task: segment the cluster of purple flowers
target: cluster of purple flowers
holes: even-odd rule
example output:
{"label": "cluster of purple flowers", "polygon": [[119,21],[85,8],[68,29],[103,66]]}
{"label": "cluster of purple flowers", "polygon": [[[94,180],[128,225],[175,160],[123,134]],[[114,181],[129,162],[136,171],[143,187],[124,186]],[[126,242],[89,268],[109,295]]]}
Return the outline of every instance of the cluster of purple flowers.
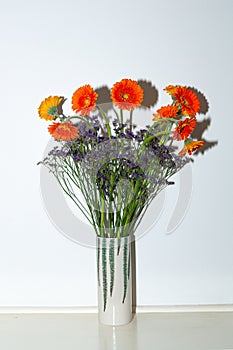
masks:
{"label": "cluster of purple flowers", "polygon": [[[79,137],[76,142],[72,141],[68,143],[72,152],[73,158],[75,162],[78,162],[84,159],[84,158],[94,146],[106,141],[119,139],[132,140],[136,141],[140,145],[144,141],[145,137],[148,137],[152,135],[156,132],[156,130],[148,131],[150,127],[148,126],[144,129],[136,131],[131,130],[126,123],[120,123],[116,118],[113,122],[114,135],[108,136],[107,132],[100,122],[97,114],[96,116],[86,117],[86,118],[89,123],[84,122],[81,121],[76,124],[79,130]],[[146,145],[147,149],[151,152],[153,152],[154,156],[159,160],[161,166],[169,168],[175,167],[171,150],[167,147],[159,144],[159,138],[154,138],[150,143]]]}
{"label": "cluster of purple flowers", "polygon": [[151,130],[150,125],[143,129],[137,130],[131,126],[116,119],[112,123],[112,135],[108,136],[106,126],[98,115],[92,116],[87,116],[84,121],[79,121],[75,124],[79,131],[79,137],[75,140],[64,143],[60,148],[56,147],[51,150],[43,163],[55,173],[65,169],[64,163],[67,157],[72,159],[75,165],[82,169],[82,172],[88,174],[89,181],[96,186],[100,193],[106,199],[112,200],[116,194],[116,188],[119,181],[124,180],[129,181],[133,188],[141,188],[140,195],[145,197],[148,190],[152,194],[158,187],[168,183],[167,179],[181,167],[183,160],[175,155],[174,150],[160,143],[159,137],[152,137],[150,141],[145,143],[145,140],[156,134],[156,129]]}
{"label": "cluster of purple flowers", "polygon": [[59,145],[53,148],[42,162],[55,176],[69,197],[82,209],[83,208],[75,194],[74,187],[79,188],[86,202],[85,214],[90,212],[90,218],[100,227],[104,225],[112,229],[129,225],[133,226],[153,199],[163,188],[173,183],[168,181],[171,176],[184,166],[186,159],[176,155],[174,148],[166,146],[168,137],[162,125],[147,126],[141,130],[131,125],[122,122],[117,119],[113,120],[110,126],[104,116],[94,115],[80,119],[74,124],[79,132],[77,139],[64,142],[58,141]]}
{"label": "cluster of purple flowers", "polygon": [[142,168],[129,159],[121,158],[113,159],[106,163],[98,170],[96,178],[97,187],[102,195],[103,194],[105,198],[109,197],[110,201],[114,199],[115,192],[118,182],[123,179],[130,181],[135,189],[136,183],[143,182],[146,177],[144,172]]}

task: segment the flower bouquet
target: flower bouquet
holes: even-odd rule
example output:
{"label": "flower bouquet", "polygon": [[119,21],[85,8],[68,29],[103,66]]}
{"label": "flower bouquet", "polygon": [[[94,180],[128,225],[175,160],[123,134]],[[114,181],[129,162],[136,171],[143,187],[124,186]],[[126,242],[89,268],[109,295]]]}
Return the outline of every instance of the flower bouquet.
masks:
{"label": "flower bouquet", "polygon": [[168,86],[164,89],[172,98],[171,104],[161,107],[152,116],[152,123],[142,129],[133,124],[133,112],[142,105],[144,94],[143,88],[136,81],[129,79],[124,79],[114,84],[110,91],[110,96],[112,104],[109,110],[98,104],[98,93],[89,85],[85,85],[77,89],[72,96],[72,108],[76,114],[71,116],[66,116],[63,112],[64,97],[51,96],[42,101],[38,109],[40,118],[53,122],[48,127],[48,131],[58,143],[41,163],[54,175],[63,190],[75,204],[95,231],[97,238],[97,258],[99,318],[102,323],[116,325],[128,323],[132,319],[131,262],[131,242],[147,208],[160,191],[175,182],[170,181],[170,177],[181,169],[190,160],[188,156],[203,146],[204,141],[192,139],[191,135],[196,126],[196,115],[200,110],[200,102],[197,96],[191,89],[184,86]]}

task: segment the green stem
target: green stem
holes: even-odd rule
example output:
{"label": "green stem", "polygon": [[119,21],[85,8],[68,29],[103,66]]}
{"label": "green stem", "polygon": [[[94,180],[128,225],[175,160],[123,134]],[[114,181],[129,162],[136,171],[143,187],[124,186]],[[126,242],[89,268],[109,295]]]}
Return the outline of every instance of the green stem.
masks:
{"label": "green stem", "polygon": [[81,121],[86,123],[90,128],[91,129],[94,131],[96,131],[92,125],[88,120],[83,117],[75,116],[70,116],[72,117],[68,117],[67,120],[68,121],[72,120],[73,119],[77,119],[81,120]]}
{"label": "green stem", "polygon": [[[159,143],[159,145],[165,144],[165,146],[167,142],[169,137],[168,136],[167,134],[165,135],[163,135]],[[165,132],[168,132],[168,134],[170,134],[172,126],[172,125],[171,121],[169,124],[168,122],[167,128],[166,126]]]}
{"label": "green stem", "polygon": [[106,123],[108,134],[109,138],[111,135],[111,129],[110,127],[108,118],[103,110],[98,106],[97,109],[99,109],[100,112],[104,119]]}
{"label": "green stem", "polygon": [[123,111],[124,110],[120,109],[120,121],[122,125],[123,123]]}
{"label": "green stem", "polygon": [[117,112],[113,106],[113,112],[115,113],[118,123],[119,121],[119,116]]}
{"label": "green stem", "polygon": [[118,228],[117,237],[120,238],[121,236],[121,209],[122,204],[121,197],[120,193],[118,193],[118,199],[117,208],[116,223],[116,227]]}
{"label": "green stem", "polygon": [[142,144],[143,145],[147,144],[148,143],[155,138],[162,135],[170,134],[170,130],[168,131],[164,130],[166,131],[162,131],[150,136],[151,137],[149,137],[145,139],[144,140]]}
{"label": "green stem", "polygon": [[54,175],[56,178],[58,182],[63,190],[71,199],[77,206],[89,222],[89,223],[93,225],[93,223],[87,216],[80,206],[72,196],[69,192],[69,188],[68,188],[66,183],[64,179],[63,180],[64,183],[67,189],[66,191],[65,187],[62,184],[59,178],[54,173]]}
{"label": "green stem", "polygon": [[104,215],[105,205],[104,198],[102,195],[101,200],[101,219],[100,223],[101,233],[101,237],[104,237]]}
{"label": "green stem", "polygon": [[133,120],[133,110],[131,110],[130,113],[130,130],[132,133],[133,124],[132,126]]}

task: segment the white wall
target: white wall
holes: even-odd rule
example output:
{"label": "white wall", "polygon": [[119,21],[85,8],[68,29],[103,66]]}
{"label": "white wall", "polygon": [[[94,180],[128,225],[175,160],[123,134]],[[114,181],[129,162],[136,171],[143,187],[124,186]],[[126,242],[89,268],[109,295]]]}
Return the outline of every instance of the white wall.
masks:
{"label": "white wall", "polygon": [[97,303],[96,290],[95,251],[75,244],[56,231],[45,213],[40,196],[40,171],[36,164],[41,157],[49,138],[46,130],[47,124],[37,117],[37,108],[43,98],[52,94],[64,95],[70,98],[75,89],[85,83],[98,86],[106,83],[110,86],[124,77],[151,79],[160,92],[159,107],[163,102],[163,87],[169,84],[184,84],[196,87],[205,93],[210,103],[209,115],[213,121],[206,136],[209,140],[219,139],[219,145],[197,159],[193,168],[193,195],[189,210],[182,223],[172,235],[165,235],[170,208],[174,205],[172,193],[168,194],[164,212],[154,228],[137,243],[137,304],[166,304],[233,303],[233,284],[232,159],[232,64],[233,60],[232,39],[233,24],[232,20],[233,2],[229,0],[176,0],[112,1],[107,0],[89,1],[56,0],[24,1],[10,0],[1,4],[0,22],[1,44],[0,88],[1,100],[1,140],[0,275],[0,306],[36,306],[93,305]]}

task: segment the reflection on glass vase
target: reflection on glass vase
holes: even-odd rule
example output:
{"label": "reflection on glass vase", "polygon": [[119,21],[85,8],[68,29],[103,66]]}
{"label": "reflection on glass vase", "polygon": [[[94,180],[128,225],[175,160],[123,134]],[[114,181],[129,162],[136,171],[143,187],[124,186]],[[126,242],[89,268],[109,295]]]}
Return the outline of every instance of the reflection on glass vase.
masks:
{"label": "reflection on glass vase", "polygon": [[98,310],[100,323],[114,326],[128,324],[132,319],[132,285],[131,262],[131,236],[125,236],[127,237],[115,238],[107,238],[97,237],[97,265],[98,287]]}

